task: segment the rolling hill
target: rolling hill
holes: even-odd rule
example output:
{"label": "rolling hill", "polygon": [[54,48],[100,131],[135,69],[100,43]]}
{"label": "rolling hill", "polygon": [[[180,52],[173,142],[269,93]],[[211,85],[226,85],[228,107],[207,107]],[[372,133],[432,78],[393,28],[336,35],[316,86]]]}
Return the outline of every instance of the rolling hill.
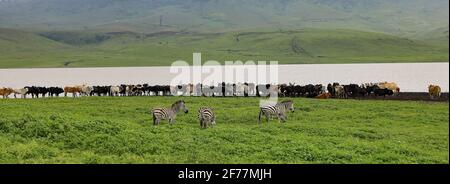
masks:
{"label": "rolling hill", "polygon": [[322,63],[419,62],[448,62],[448,27],[449,17],[448,0],[339,0],[278,0],[135,0],[131,1],[117,0],[0,0],[0,68],[31,67],[80,67],[103,66],[152,66],[169,65],[176,60],[192,61],[192,52],[202,52],[205,59],[213,59],[222,62],[226,60],[276,60],[283,64]]}
{"label": "rolling hill", "polygon": [[192,61],[192,52],[199,52],[203,53],[203,61],[210,60],[216,60],[220,62],[241,60],[266,61],[278,61],[282,64],[327,63],[362,63],[385,62],[437,62],[448,61],[448,46],[432,42],[427,42],[394,36],[382,33],[359,31],[344,29],[324,29],[311,28],[286,30],[281,29],[251,30],[220,33],[207,33],[166,31],[156,33],[112,32],[107,33],[78,31],[66,32],[43,32],[37,33],[14,31],[7,29],[1,29],[0,44],[2,48],[0,58],[0,68],[38,67],[88,67],[111,66],[161,66],[168,65],[177,60]]}

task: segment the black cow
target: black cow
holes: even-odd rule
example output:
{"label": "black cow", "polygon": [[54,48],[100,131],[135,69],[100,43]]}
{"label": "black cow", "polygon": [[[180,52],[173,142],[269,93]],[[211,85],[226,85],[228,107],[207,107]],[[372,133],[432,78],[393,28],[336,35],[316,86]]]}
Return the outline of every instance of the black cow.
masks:
{"label": "black cow", "polygon": [[27,91],[26,95],[31,94],[33,99],[36,95],[36,98],[39,98],[39,88],[34,86],[26,86],[25,88],[29,90]]}
{"label": "black cow", "polygon": [[163,95],[171,94],[170,90],[170,86],[168,85],[163,85],[162,87]]}
{"label": "black cow", "polygon": [[109,96],[110,94],[110,90],[111,86],[93,86],[93,90],[92,90],[90,95],[92,96],[96,94],[98,96]]}
{"label": "black cow", "polygon": [[144,95],[150,96],[151,88],[152,87],[148,84],[144,84],[143,83],[142,88]]}
{"label": "black cow", "polygon": [[[120,88],[119,94],[122,96],[126,96],[126,90],[127,86],[128,85],[122,84],[121,83]],[[150,91],[150,86],[149,89]]]}
{"label": "black cow", "polygon": [[311,98],[315,97],[319,94],[316,91],[316,86],[311,84],[309,84],[305,86],[306,96],[306,97]]}
{"label": "black cow", "polygon": [[377,88],[374,90],[374,94],[377,96],[381,96],[386,97],[386,95],[390,96],[394,94],[392,90],[387,89],[383,89]]}
{"label": "black cow", "polygon": [[376,85],[369,85],[365,87],[367,95],[369,96],[373,93],[376,91],[374,90],[378,88],[378,86]]}
{"label": "black cow", "polygon": [[354,84],[349,84],[351,85],[345,85],[343,86],[344,88],[345,97],[356,97],[357,93],[358,95],[357,91],[358,85]]}
{"label": "black cow", "polygon": [[64,90],[62,88],[58,87],[50,87],[49,89],[48,87],[49,96],[52,97],[54,96],[59,97],[60,94],[64,93]]}
{"label": "black cow", "polygon": [[150,86],[150,89],[149,90],[155,94],[157,96],[159,96],[160,91],[164,91],[162,90],[162,86],[158,85],[154,85],[156,86]]}
{"label": "black cow", "polygon": [[225,97],[226,95],[226,83],[224,82],[220,83],[219,85],[222,95],[222,97]]}
{"label": "black cow", "polygon": [[141,95],[145,94],[145,90],[143,86],[139,84],[135,86],[131,89],[133,97],[134,96],[143,96]]}
{"label": "black cow", "polygon": [[49,92],[47,88],[45,87],[38,87],[38,93],[43,97],[45,97],[48,92]]}
{"label": "black cow", "polygon": [[285,91],[287,96],[291,97],[295,97],[296,95],[295,87],[296,85],[291,83],[286,87],[286,91]]}
{"label": "black cow", "polygon": [[330,82],[327,86],[327,90],[331,95],[333,98],[335,96],[335,92],[334,85],[333,87],[331,83]]}
{"label": "black cow", "polygon": [[368,95],[367,89],[364,87],[359,87],[358,85],[357,91],[358,95],[363,97],[367,95]]}
{"label": "black cow", "polygon": [[290,85],[285,84],[281,84],[280,86],[280,90],[281,92],[280,96],[285,97],[294,97],[296,96],[295,85],[291,83],[288,84]]}
{"label": "black cow", "polygon": [[294,96],[297,97],[302,97],[306,95],[306,87],[304,86],[299,85],[295,85],[294,88]]}
{"label": "black cow", "polygon": [[149,90],[154,93],[155,93],[156,96],[159,96],[159,94],[161,91],[163,96],[167,94],[171,94],[170,87],[169,85],[156,85],[154,86],[150,86]]}

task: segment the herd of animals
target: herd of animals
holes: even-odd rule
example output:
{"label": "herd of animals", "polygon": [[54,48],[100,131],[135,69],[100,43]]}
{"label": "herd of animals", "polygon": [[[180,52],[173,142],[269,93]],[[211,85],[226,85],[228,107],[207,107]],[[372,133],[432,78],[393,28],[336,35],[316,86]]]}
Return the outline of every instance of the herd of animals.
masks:
{"label": "herd of animals", "polygon": [[[321,98],[328,98],[333,96],[340,98],[347,98],[348,96],[369,95],[373,92],[376,95],[392,95],[400,92],[400,88],[394,83],[386,83],[370,84],[365,84],[360,86],[352,84],[342,86],[337,83],[327,85],[326,90],[329,92],[324,92],[325,90],[322,85],[317,85],[297,86],[292,84],[286,85],[285,84],[273,86],[269,85],[263,86],[255,86],[255,92],[259,97],[261,93],[261,89],[267,89],[268,91],[263,91],[263,94],[270,94],[273,89],[279,95],[292,97],[299,96],[303,96]],[[275,104],[267,104],[259,107],[258,123],[260,125],[262,117],[265,117],[267,124],[272,117],[276,117],[278,121],[283,123],[287,121],[287,112],[295,112],[294,103],[292,100],[284,100]],[[169,124],[174,124],[177,114],[180,112],[188,113],[188,109],[186,106],[185,101],[180,100],[168,107],[159,107],[153,108],[150,112],[153,118],[153,125],[159,125],[162,120],[168,120]],[[202,128],[214,127],[216,123],[216,116],[212,107],[200,107],[198,111],[198,117],[201,129]],[[441,87],[434,85],[429,85],[428,87],[431,98],[439,97],[441,92]],[[195,91],[190,91],[194,86],[177,86],[171,90],[180,90],[183,92],[192,93]],[[248,96],[253,93],[250,87],[253,85],[244,84],[245,87],[241,90],[244,96]],[[218,89],[223,90],[221,95],[226,95],[226,84],[222,84]],[[239,94],[239,86],[234,86],[234,93]],[[215,95],[214,90],[211,95]]]}
{"label": "herd of animals", "polygon": [[[268,124],[271,117],[277,117],[278,121],[283,123],[287,121],[287,112],[294,112],[294,104],[292,100],[286,100],[273,104],[269,104],[261,106],[260,109],[258,119],[258,124],[261,124],[261,119],[264,115]],[[169,124],[174,124],[176,117],[178,113],[183,112],[187,114],[189,111],[184,100],[179,100],[172,104],[171,107],[159,107],[153,108],[150,112],[153,118],[153,125],[159,125],[162,120],[168,120]],[[216,123],[216,116],[211,107],[201,107],[198,111],[198,118],[200,123],[200,127],[203,128],[214,127]]]}
{"label": "herd of animals", "polygon": [[[16,99],[19,94],[23,99],[30,95],[32,98],[47,97],[57,97],[63,94],[66,96],[70,93],[73,97],[82,96],[158,96],[177,95],[202,96],[210,96],[214,97],[223,96],[257,96],[257,97],[275,94],[282,97],[302,97],[326,99],[327,98],[342,98],[371,96],[389,96],[399,93],[400,89],[396,83],[391,82],[369,83],[358,85],[356,84],[342,85],[338,83],[329,84],[326,86],[319,84],[298,85],[292,84],[275,84],[256,85],[253,83],[242,83],[232,84],[223,82],[214,86],[199,84],[187,84],[174,86],[164,85],[148,85],[148,84],[108,86],[90,86],[86,85],[59,87],[47,87],[27,86],[23,88],[16,89],[10,88],[0,88],[0,96],[7,98],[12,94]],[[430,98],[439,98],[441,94],[441,88],[436,85],[428,85]]]}
{"label": "herd of animals", "polygon": [[[72,94],[73,97],[82,96],[130,96],[171,95],[218,96],[255,96],[262,97],[274,94],[283,97],[304,97],[324,99],[329,98],[345,98],[375,95],[380,96],[394,95],[400,92],[400,89],[396,83],[380,82],[382,83],[368,83],[360,85],[352,84],[346,85],[342,85],[335,83],[324,86],[320,84],[314,85],[310,84],[304,86],[292,84],[281,84],[275,85],[271,84],[261,85],[257,85],[250,83],[241,83],[235,84],[225,83],[221,83],[216,86],[211,86],[199,84],[195,85],[191,84],[172,86],[160,86],[162,85],[151,86],[147,84],[141,85],[98,86],[89,86],[87,85],[59,87],[44,87],[28,86],[20,89],[4,88],[0,88],[0,96],[7,98],[12,94],[16,99],[18,94],[25,99],[27,95],[33,98],[46,97],[51,97]],[[267,122],[267,124],[272,117],[276,117],[279,122],[287,122],[287,112],[294,112],[294,102],[291,100],[286,100],[273,104],[262,105],[259,110],[258,125],[264,116]],[[162,120],[168,120],[169,124],[173,124],[179,112],[188,113],[188,109],[182,99],[174,103],[169,107],[160,107],[152,108],[150,112],[153,118],[153,125],[159,125]],[[198,117],[201,128],[213,127],[216,123],[216,116],[211,107],[201,107],[198,111]],[[439,98],[441,94],[441,87],[434,85],[428,85],[430,98]]]}

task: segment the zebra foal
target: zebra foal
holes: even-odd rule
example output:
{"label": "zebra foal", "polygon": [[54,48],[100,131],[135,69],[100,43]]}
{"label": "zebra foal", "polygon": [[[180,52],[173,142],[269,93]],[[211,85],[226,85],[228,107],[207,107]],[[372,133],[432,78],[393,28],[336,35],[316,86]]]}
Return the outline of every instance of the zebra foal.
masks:
{"label": "zebra foal", "polygon": [[213,108],[205,107],[201,107],[198,111],[198,116],[200,123],[201,128],[207,128],[209,126],[215,126],[215,118],[216,118],[214,113],[212,109]]}

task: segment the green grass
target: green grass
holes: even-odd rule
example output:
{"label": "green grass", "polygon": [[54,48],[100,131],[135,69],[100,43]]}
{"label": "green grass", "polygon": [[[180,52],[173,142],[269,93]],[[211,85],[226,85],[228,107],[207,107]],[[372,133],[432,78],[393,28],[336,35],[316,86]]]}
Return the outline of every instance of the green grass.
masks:
{"label": "green grass", "polygon": [[[70,98],[46,99],[0,99],[0,163],[440,163],[449,164],[449,103],[354,100],[319,100],[298,98],[294,99],[297,110],[289,115],[288,123],[282,124],[273,119],[269,124],[257,125],[257,119],[259,99],[255,98],[152,97],[88,97],[74,99]],[[183,98],[191,112],[178,115],[176,124],[168,125],[166,121],[159,126],[152,126],[149,108],[156,106],[169,106],[173,101]],[[216,109],[217,123],[216,128],[200,129],[196,111],[201,106],[210,106]]]}
{"label": "green grass", "polygon": [[[59,32],[52,32],[36,34],[25,32],[17,32],[6,29],[0,29],[0,68],[75,67],[105,67],[128,66],[170,66],[174,61],[181,60],[192,62],[192,52],[202,52],[202,61],[215,60],[220,62],[241,60],[242,61],[277,61],[281,64],[311,64],[334,63],[386,63],[409,62],[448,62],[448,42],[436,41],[413,40],[381,33],[370,32],[342,29],[311,29],[280,30],[268,29],[258,29],[221,33],[191,33],[179,32],[146,34],[128,33],[113,36],[95,32],[90,33],[82,32],[69,33]],[[57,40],[56,42],[41,35]],[[239,41],[235,38],[239,35]]]}

